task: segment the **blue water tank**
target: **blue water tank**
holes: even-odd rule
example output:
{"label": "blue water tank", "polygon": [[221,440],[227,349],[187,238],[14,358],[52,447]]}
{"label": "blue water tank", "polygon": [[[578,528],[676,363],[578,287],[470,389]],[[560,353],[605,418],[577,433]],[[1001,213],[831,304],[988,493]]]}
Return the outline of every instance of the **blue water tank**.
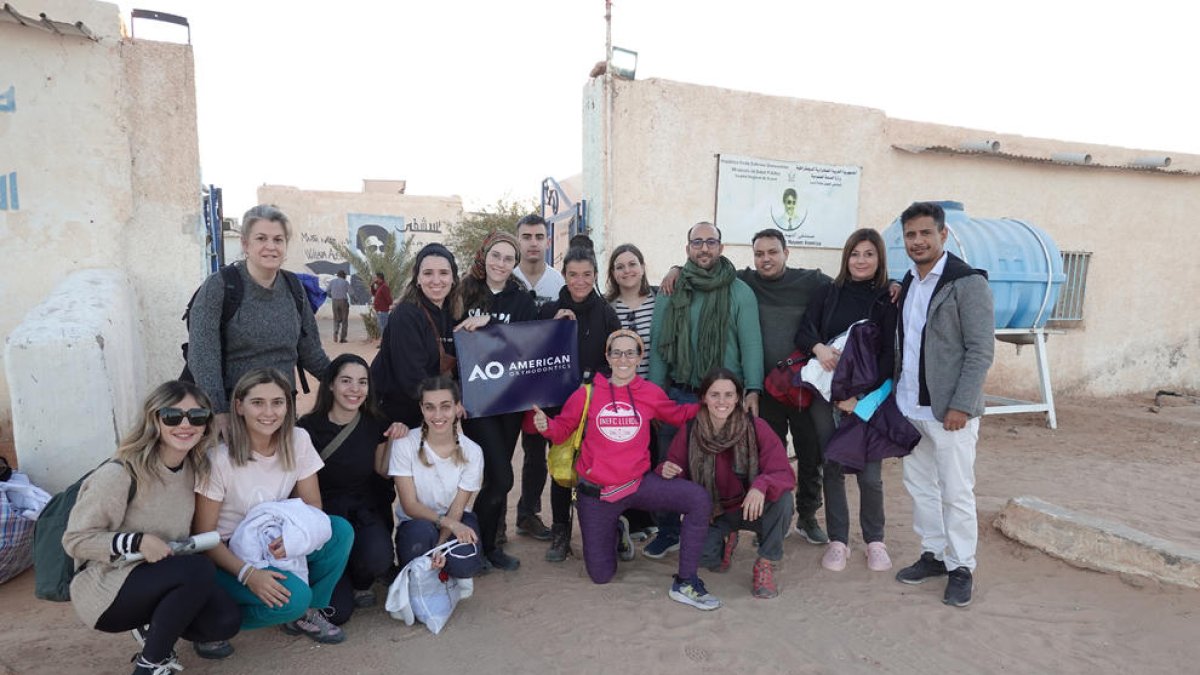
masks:
{"label": "blue water tank", "polygon": [[[995,329],[1043,327],[1051,313],[1065,279],[1061,252],[1047,233],[1031,224],[1011,218],[987,219],[970,217],[965,213],[962,203],[953,201],[935,202],[943,207],[949,233],[944,249],[963,259],[973,267],[987,270],[994,299]],[[904,244],[901,224],[898,218],[882,233],[886,249],[889,277],[900,280],[911,266]]]}

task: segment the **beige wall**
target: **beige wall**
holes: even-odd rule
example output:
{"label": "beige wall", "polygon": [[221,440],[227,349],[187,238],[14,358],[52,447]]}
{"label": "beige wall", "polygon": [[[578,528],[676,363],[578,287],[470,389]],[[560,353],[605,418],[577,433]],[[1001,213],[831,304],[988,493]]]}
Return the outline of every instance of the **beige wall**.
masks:
{"label": "beige wall", "polygon": [[[137,399],[148,385],[177,375],[181,366],[179,343],[185,338],[180,313],[204,274],[204,236],[200,206],[200,182],[192,49],[185,45],[122,40],[117,6],[85,0],[23,1],[17,9],[27,16],[44,12],[53,20],[84,23],[100,40],[63,36],[10,23],[0,23],[0,93],[14,86],[16,110],[0,113],[0,173],[18,173],[19,210],[0,210],[0,230],[6,267],[0,289],[0,335],[7,339],[26,314],[74,270],[114,269],[128,278],[133,290],[134,322],[144,348],[145,375],[135,382]],[[0,417],[9,413],[9,382],[0,374]],[[45,377],[71,377],[60,362],[46,362]]]}
{"label": "beige wall", "polygon": [[[1173,386],[1196,386],[1200,370],[1200,309],[1189,291],[1200,288],[1200,266],[1179,259],[1179,247],[1194,240],[1194,214],[1200,212],[1200,177],[1121,169],[1056,165],[979,155],[914,154],[896,149],[894,145],[951,146],[986,138],[999,139],[1003,153],[1041,157],[1060,152],[1091,152],[1097,164],[1120,165],[1153,152],[1016,136],[887,118],[881,110],[785,98],[657,80],[615,81],[611,131],[612,163],[606,167],[604,150],[606,102],[602,80],[594,79],[584,89],[584,190],[602,254],[617,244],[632,240],[644,249],[652,279],[684,259],[684,232],[695,221],[714,219],[718,153],[862,167],[858,225],[883,229],[913,200],[946,199],[964,202],[968,216],[1013,217],[1029,221],[1048,232],[1062,250],[1093,251],[1083,322],[1050,340],[1049,351],[1055,392],[1103,395]],[[1030,347],[1017,356],[1012,346],[997,344],[997,361],[989,379],[989,393],[1032,396],[1037,378]],[[791,264],[837,272],[838,250],[794,249]],[[1200,171],[1200,157],[1172,153],[1171,170]],[[752,262],[748,246],[727,242],[726,254],[740,266]]]}
{"label": "beige wall", "polygon": [[[259,203],[273,203],[288,215],[294,230],[285,267],[294,271],[315,274],[331,274],[331,266],[344,262],[330,245],[330,241],[349,242],[350,214],[402,217],[405,225],[404,238],[412,237],[415,241],[413,252],[426,243],[443,241],[450,228],[462,221],[462,199],[457,196],[439,197],[401,194],[396,188],[403,181],[368,181],[365,190],[359,193],[303,190],[288,186],[262,185],[257,194]],[[227,260],[240,259],[240,250],[230,251],[227,246]],[[321,311],[330,312],[328,302]]]}

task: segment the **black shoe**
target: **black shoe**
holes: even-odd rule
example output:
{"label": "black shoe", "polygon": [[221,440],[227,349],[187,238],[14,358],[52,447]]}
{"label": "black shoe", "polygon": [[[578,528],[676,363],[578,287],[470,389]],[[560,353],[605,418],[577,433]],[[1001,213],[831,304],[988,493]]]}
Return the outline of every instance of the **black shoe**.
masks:
{"label": "black shoe", "polygon": [[223,659],[233,654],[234,649],[229,641],[221,640],[222,641],[200,642],[193,642],[193,647],[196,654],[202,658],[209,659]]}
{"label": "black shoe", "polygon": [[969,605],[972,599],[973,577],[972,572],[964,567],[958,567],[948,573],[949,578],[943,599],[944,604],[959,607],[965,607]]}
{"label": "black shoe", "polygon": [[947,571],[944,562],[936,559],[933,552],[925,551],[914,564],[900,570],[895,577],[897,581],[908,584],[919,584],[931,578],[946,575]]}
{"label": "black shoe", "polygon": [[549,562],[561,562],[565,561],[570,552],[570,546],[571,532],[569,524],[554,523],[552,527],[551,534],[551,544],[545,555],[545,560]]}
{"label": "black shoe", "polygon": [[543,541],[549,541],[551,538],[551,532],[535,513],[518,517],[516,525],[516,531],[518,535],[526,536]]}
{"label": "black shoe", "polygon": [[825,532],[820,526],[814,516],[798,519],[796,526],[796,531],[800,533],[807,542],[814,545],[823,545],[828,544],[830,540]]}
{"label": "black shoe", "polygon": [[513,556],[507,555],[501,548],[497,548],[486,554],[486,558],[493,568],[508,571],[514,571],[518,569],[520,565],[519,559]]}

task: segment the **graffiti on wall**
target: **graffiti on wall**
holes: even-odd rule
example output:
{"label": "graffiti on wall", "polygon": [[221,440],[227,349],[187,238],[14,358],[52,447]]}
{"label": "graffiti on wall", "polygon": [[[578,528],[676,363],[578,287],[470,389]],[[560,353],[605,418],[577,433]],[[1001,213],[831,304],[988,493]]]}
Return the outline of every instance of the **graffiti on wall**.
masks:
{"label": "graffiti on wall", "polygon": [[11,172],[7,174],[0,173],[0,211],[7,210],[19,210],[19,200],[17,186],[17,172]]}
{"label": "graffiti on wall", "polygon": [[10,85],[6,91],[0,93],[0,112],[16,112],[15,85]]}

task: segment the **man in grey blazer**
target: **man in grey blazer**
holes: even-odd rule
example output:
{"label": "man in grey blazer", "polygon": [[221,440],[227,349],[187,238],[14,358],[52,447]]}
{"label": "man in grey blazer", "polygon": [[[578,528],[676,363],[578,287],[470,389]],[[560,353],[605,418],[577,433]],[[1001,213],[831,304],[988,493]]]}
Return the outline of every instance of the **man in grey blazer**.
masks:
{"label": "man in grey blazer", "polygon": [[900,299],[897,401],[899,408],[923,436],[919,444],[903,461],[903,481],[913,500],[914,530],[921,539],[922,557],[896,574],[897,580],[914,585],[944,574],[949,576],[942,602],[960,607],[970,604],[978,534],[974,488],[974,464],[980,417],[984,411],[983,385],[994,354],[993,302],[985,271],[972,268],[958,257],[943,250],[947,235],[943,207],[930,201],[913,203],[901,216],[905,246],[913,265],[903,281]]}

